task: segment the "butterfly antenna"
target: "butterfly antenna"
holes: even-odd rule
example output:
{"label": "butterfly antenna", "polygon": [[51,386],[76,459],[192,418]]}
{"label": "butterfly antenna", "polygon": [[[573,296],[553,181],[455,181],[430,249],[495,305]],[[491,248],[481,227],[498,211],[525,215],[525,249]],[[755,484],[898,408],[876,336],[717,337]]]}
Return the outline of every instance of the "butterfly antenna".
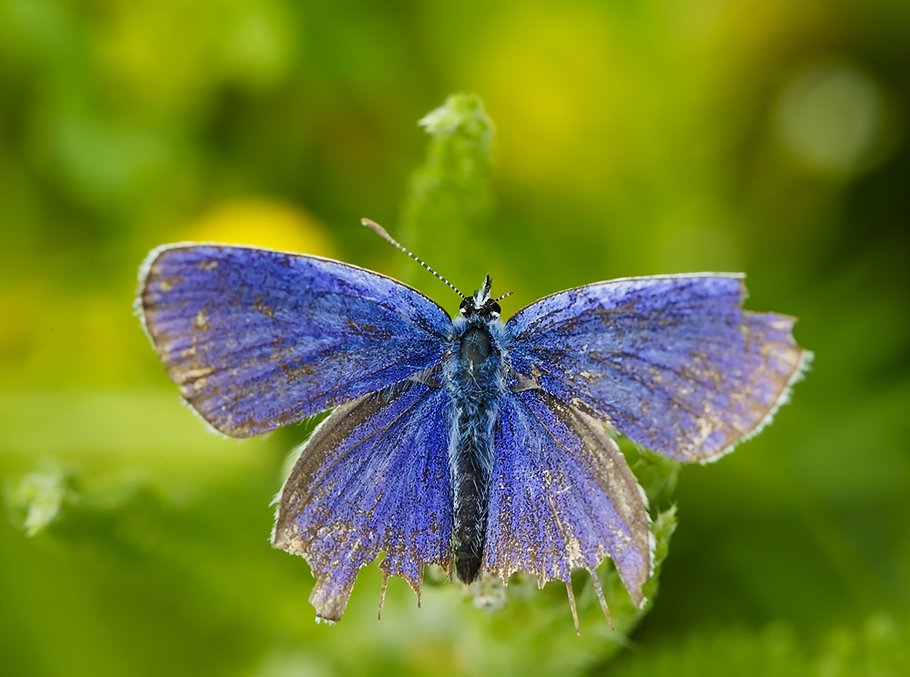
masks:
{"label": "butterfly antenna", "polygon": [[363,226],[367,227],[383,239],[407,255],[445,284],[463,299],[467,297],[444,277],[438,273],[430,266],[417,256],[394,239],[382,226],[368,218],[363,218],[361,222]]}
{"label": "butterfly antenna", "polygon": [[514,292],[510,291],[494,299],[494,302],[498,302],[514,294]]}

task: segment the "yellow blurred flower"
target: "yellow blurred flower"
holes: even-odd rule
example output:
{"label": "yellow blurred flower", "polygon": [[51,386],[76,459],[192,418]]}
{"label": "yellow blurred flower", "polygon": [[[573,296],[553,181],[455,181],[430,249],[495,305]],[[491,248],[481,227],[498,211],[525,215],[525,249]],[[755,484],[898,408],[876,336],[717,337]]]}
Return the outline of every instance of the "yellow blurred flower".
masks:
{"label": "yellow blurred flower", "polygon": [[241,244],[334,257],[336,249],[324,226],[309,214],[295,207],[280,202],[263,199],[249,199],[224,203],[214,208],[192,223],[180,234],[182,239],[189,241]]}

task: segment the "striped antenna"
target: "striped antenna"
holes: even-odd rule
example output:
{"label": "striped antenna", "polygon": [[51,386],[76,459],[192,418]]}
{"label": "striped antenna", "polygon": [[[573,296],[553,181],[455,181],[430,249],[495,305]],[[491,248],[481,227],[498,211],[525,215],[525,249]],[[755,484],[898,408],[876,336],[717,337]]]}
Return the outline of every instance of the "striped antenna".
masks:
{"label": "striped antenna", "polygon": [[362,225],[368,228],[392,245],[407,255],[445,284],[463,299],[468,298],[462,293],[456,287],[421,259],[394,239],[384,228],[377,223],[367,218],[361,220]]}
{"label": "striped antenna", "polygon": [[492,299],[496,302],[498,302],[514,294],[514,292],[510,291],[494,299]]}

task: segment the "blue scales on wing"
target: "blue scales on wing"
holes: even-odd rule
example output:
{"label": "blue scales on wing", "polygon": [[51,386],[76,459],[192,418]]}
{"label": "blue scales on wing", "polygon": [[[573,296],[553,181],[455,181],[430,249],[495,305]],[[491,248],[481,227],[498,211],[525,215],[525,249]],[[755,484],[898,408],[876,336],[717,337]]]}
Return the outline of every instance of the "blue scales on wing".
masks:
{"label": "blue scales on wing", "polygon": [[247,247],[219,245],[174,245],[152,251],[143,267],[139,303],[145,326],[169,374],[191,406],[217,430],[233,436],[251,436],[309,416],[400,381],[440,362],[450,324],[449,317],[436,303],[412,289],[385,276],[342,263],[313,257]]}
{"label": "blue scales on wing", "polygon": [[338,407],[317,429],[305,445],[282,491],[272,540],[275,546],[306,558],[317,581],[309,598],[320,618],[334,622],[341,617],[359,569],[374,560],[381,551],[387,553],[380,565],[385,574],[404,577],[419,594],[424,566],[433,563],[449,569],[452,526],[452,503],[448,457],[448,394],[444,388],[432,388],[410,380]]}
{"label": "blue scales on wing", "polygon": [[811,355],[797,346],[791,336],[794,318],[770,313],[755,313],[741,309],[745,294],[742,275],[698,274],[692,275],[634,278],[594,284],[550,295],[520,310],[506,325],[513,338],[510,354],[512,367],[540,388],[566,403],[577,403],[608,419],[617,430],[643,446],[684,461],[708,461],[724,453],[737,442],[759,430],[786,398],[790,387]]}
{"label": "blue scales on wing", "polygon": [[595,570],[609,556],[634,602],[643,604],[642,587],[650,574],[651,563],[649,519],[644,495],[615,442],[609,437],[603,423],[539,389],[504,395],[494,433],[494,458],[491,476],[487,538],[484,553],[484,569],[500,576],[504,582],[517,571],[534,574],[541,585],[553,579],[569,583],[573,568],[589,570],[601,601],[605,605]]}

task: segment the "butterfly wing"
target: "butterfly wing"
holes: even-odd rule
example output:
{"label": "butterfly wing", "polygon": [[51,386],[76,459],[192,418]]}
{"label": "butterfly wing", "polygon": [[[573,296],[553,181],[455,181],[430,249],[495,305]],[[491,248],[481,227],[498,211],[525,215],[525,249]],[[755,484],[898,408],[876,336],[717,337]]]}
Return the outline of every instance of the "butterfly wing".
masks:
{"label": "butterfly wing", "polygon": [[643,604],[642,586],[647,581],[651,567],[649,519],[644,495],[615,442],[607,434],[602,423],[539,389],[504,395],[494,433],[494,460],[492,469],[486,544],[484,550],[484,568],[500,576],[505,582],[516,570],[534,574],[542,584],[550,580],[570,581],[571,571],[580,567],[593,573],[607,556],[613,560],[623,583],[636,603]]}
{"label": "butterfly wing", "polygon": [[270,430],[400,381],[440,361],[450,320],[445,312],[426,296],[389,278],[350,265],[309,256],[245,247],[214,245],[175,245],[154,250],[144,264],[138,303],[147,332],[183,397],[215,428],[232,436],[249,436]]}
{"label": "butterfly wing", "polygon": [[374,560],[381,550],[386,553],[381,566],[386,575],[397,575],[405,578],[418,593],[425,564],[435,564],[449,568],[452,514],[448,456],[448,396],[445,388],[433,388],[415,381],[408,381],[337,407],[304,446],[280,496],[273,539],[274,546],[306,558],[317,581],[310,597],[319,618],[333,621],[341,618],[359,569]]}
{"label": "butterfly wing", "polygon": [[705,274],[626,279],[590,285],[548,296],[520,310],[506,325],[514,339],[510,352],[512,368],[549,393],[568,403],[584,403],[637,443],[683,461],[707,461],[722,455],[741,439],[755,433],[773,415],[811,355],[796,345],[791,334],[795,319],[771,313],[754,313],[741,309],[746,292],[741,275]]}

